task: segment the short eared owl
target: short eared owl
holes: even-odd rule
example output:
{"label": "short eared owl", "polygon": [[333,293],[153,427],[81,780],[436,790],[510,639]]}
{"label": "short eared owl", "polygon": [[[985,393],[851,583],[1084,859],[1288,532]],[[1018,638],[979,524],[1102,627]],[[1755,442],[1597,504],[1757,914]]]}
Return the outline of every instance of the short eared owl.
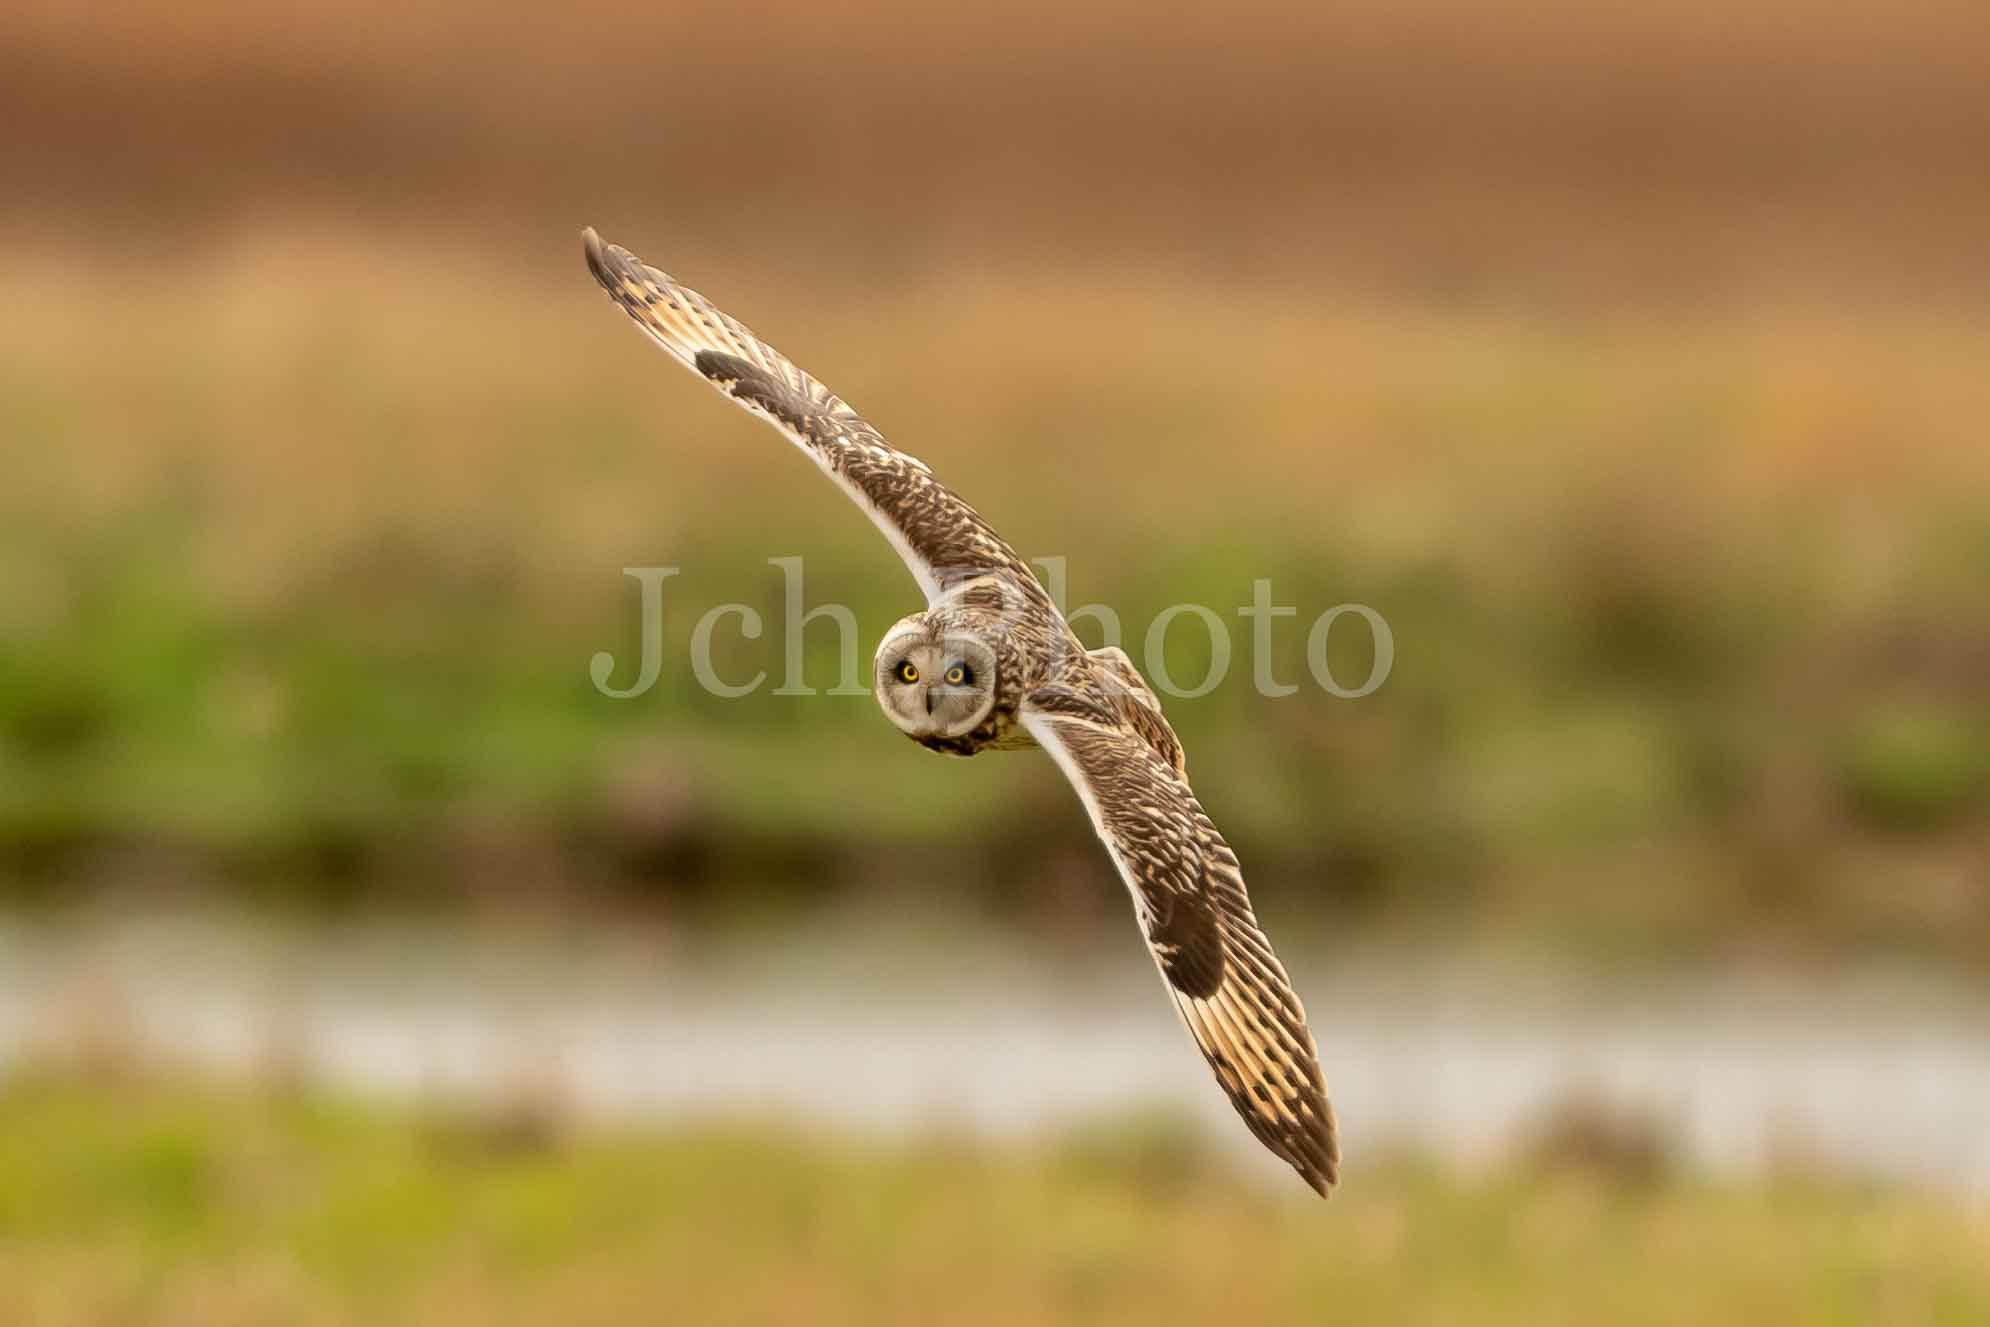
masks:
{"label": "short eared owl", "polygon": [[1235,1108],[1258,1139],[1324,1196],[1337,1179],[1339,1158],[1334,1117],[1301,1004],[1252,912],[1237,857],[1216,830],[1186,781],[1184,753],[1153,692],[1117,648],[1087,652],[1025,563],[976,511],[937,480],[924,463],[890,446],[866,419],[712,303],[617,246],[604,245],[590,228],[584,236],[588,269],[638,326],[671,356],[785,434],[858,504],[908,565],[928,603],[888,631],[873,663],[875,697],[894,726],[929,749],[959,755],[1040,745],[1069,778],[1131,894],[1137,918],[1177,1009]]}

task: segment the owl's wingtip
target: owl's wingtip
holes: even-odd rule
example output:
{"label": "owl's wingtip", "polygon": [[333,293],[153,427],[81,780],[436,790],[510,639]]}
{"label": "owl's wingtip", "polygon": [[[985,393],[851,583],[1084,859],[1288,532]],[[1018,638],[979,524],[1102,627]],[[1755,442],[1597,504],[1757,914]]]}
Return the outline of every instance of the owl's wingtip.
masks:
{"label": "owl's wingtip", "polygon": [[584,227],[582,235],[586,260],[589,270],[600,283],[608,285],[611,279],[608,268],[608,257],[606,249],[597,232],[592,226]]}

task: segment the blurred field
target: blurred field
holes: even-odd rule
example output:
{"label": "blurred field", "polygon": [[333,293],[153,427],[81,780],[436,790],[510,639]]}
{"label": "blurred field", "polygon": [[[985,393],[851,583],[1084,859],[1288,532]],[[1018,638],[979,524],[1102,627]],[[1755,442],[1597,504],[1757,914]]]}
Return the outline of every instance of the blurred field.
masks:
{"label": "blurred field", "polygon": [[[31,899],[198,884],[291,903],[606,896],[691,914],[910,889],[1031,915],[1120,917],[1078,809],[1038,760],[923,761],[857,697],[776,697],[781,640],[719,636],[722,675],[775,674],[754,697],[726,702],[691,687],[682,664],[697,614],[727,600],[778,609],[777,555],[805,556],[809,599],[855,609],[861,658],[912,599],[883,546],[796,458],[647,352],[585,279],[574,234],[590,222],[717,295],[933,463],[1029,554],[1067,557],[1072,600],[1110,604],[1136,644],[1161,609],[1194,600],[1231,617],[1261,577],[1300,615],[1275,629],[1275,678],[1302,674],[1304,625],[1336,603],[1368,603],[1395,629],[1396,673],[1367,701],[1258,697],[1241,654],[1225,687],[1173,706],[1204,794],[1276,914],[1349,924],[1419,918],[1650,953],[1791,944],[1980,958],[1990,951],[1990,325],[1989,22],[1965,0],[1534,6],[1249,4],[1160,22],[1126,3],[969,13],[882,3],[826,16],[798,4],[483,6],[89,6],[41,0],[0,16],[0,646],[0,891]],[[664,679],[641,701],[607,702],[586,681],[597,649],[634,668],[634,564],[675,564]],[[1172,672],[1195,678],[1207,653],[1189,629],[1170,638]],[[835,642],[809,636],[809,681],[833,681]],[[1358,632],[1335,635],[1342,676],[1367,668]]]}
{"label": "blurred field", "polygon": [[[0,1320],[30,1324],[1291,1322],[1975,1323],[1990,1319],[1990,1231],[1981,1202],[1982,1016],[1990,921],[1990,16],[1979,0],[1290,5],[1270,0],[1170,15],[1125,1],[987,9],[740,3],[27,4],[0,16]],[[1311,1011],[1348,1134],[1348,1185],[1324,1208],[1253,1151],[1176,1033],[1082,808],[1041,756],[939,762],[890,731],[867,696],[782,696],[781,556],[804,558],[807,602],[851,608],[859,660],[917,599],[883,541],[790,449],[644,346],[584,273],[583,224],[671,269],[764,332],[955,485],[1029,556],[1065,558],[1070,603],[1110,605],[1135,656],[1163,609],[1202,603],[1233,626],[1228,682],[1167,708]],[[1304,629],[1335,604],[1368,604],[1393,628],[1394,673],[1364,700],[1258,694],[1239,608],[1273,583],[1272,677],[1305,684]],[[668,565],[663,676],[641,699],[610,701],[589,684],[597,650],[634,677],[641,565]],[[766,684],[727,701],[690,677],[691,624],[728,601],[758,609],[767,634],[717,633],[717,672]],[[1193,681],[1210,660],[1191,621],[1168,638],[1167,671]],[[834,632],[806,633],[806,684],[838,680]],[[1336,631],[1336,675],[1367,671],[1362,633]]]}
{"label": "blurred field", "polygon": [[692,272],[744,251],[755,271],[815,272],[825,264],[908,289],[961,268],[1089,273],[1108,266],[1213,272],[1273,286],[1322,277],[1339,289],[1446,303],[1605,304],[1732,302],[1792,290],[1982,307],[1990,157],[1990,22],[1975,0],[1774,0],[1742,9],[1700,0],[1608,7],[1558,0],[1518,8],[1450,0],[1298,6],[1271,0],[1157,16],[1128,0],[947,10],[894,0],[824,11],[790,0],[721,5],[584,0],[551,11],[524,2],[251,6],[232,0],[104,7],[31,0],[0,20],[0,165],[11,185],[1,233],[35,244],[124,244],[149,260],[199,250],[265,226],[427,226],[525,254],[589,221],[612,233],[651,224]]}
{"label": "blurred field", "polygon": [[[831,305],[733,264],[697,278],[936,465],[1031,556],[1067,556],[1072,601],[1111,604],[1134,646],[1166,605],[1206,602],[1238,628],[1231,680],[1205,699],[1170,702],[1205,797],[1279,915],[1497,917],[1507,930],[1661,949],[1773,937],[1982,956],[1990,944],[1990,489],[1990,323],[1903,309],[1541,318],[1303,301],[1241,287],[1097,284],[1083,290],[958,282]],[[915,598],[887,549],[805,464],[643,346],[585,279],[571,234],[529,269],[421,244],[402,253],[269,234],[215,262],[165,274],[105,266],[7,269],[0,391],[13,468],[0,528],[8,632],[30,647],[0,656],[0,867],[18,891],[65,898],[88,886],[230,881],[274,898],[458,898],[600,891],[687,907],[931,887],[916,863],[949,860],[944,891],[995,906],[1120,916],[1079,809],[1039,760],[932,761],[880,724],[868,697],[779,697],[782,640],[718,635],[721,674],[770,681],[740,701],[707,696],[688,676],[686,638],[698,613],[737,599],[780,621],[779,554],[805,556],[808,600],[853,606],[860,660]],[[1395,630],[1395,674],[1365,701],[1255,695],[1238,608],[1260,576],[1301,613],[1274,632],[1274,675],[1304,680],[1303,627],[1334,603],[1372,604]],[[591,690],[587,660],[605,647],[635,674],[636,597],[624,565],[681,565],[667,589],[667,668],[651,695],[616,703]],[[809,630],[808,682],[836,683],[834,631]],[[1187,629],[1170,636],[1170,671],[1198,678],[1208,649]],[[1335,633],[1339,675],[1360,678],[1368,647],[1355,631]]]}
{"label": "blurred field", "polygon": [[1029,1152],[996,1152],[937,1137],[877,1150],[737,1120],[651,1132],[571,1132],[531,1117],[466,1116],[133,1081],[114,1094],[64,1078],[14,1077],[0,1089],[0,1270],[16,1321],[38,1324],[600,1322],[667,1316],[702,1323],[1144,1323],[1234,1317],[1268,1325],[1373,1318],[1404,1322],[1975,1323],[1990,1312],[1990,1227],[1981,1211],[1791,1176],[1748,1193],[1696,1183],[1626,1155],[1565,1144],[1498,1172],[1468,1175],[1405,1162],[1363,1167],[1331,1204],[1242,1188],[1165,1121],[1114,1120]]}

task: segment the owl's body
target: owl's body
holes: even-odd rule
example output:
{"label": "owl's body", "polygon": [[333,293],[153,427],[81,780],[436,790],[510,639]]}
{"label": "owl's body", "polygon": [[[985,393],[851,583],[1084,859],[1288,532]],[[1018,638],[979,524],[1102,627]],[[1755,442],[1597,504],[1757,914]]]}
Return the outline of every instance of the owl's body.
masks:
{"label": "owl's body", "polygon": [[1187,784],[1185,755],[1152,690],[1120,649],[1085,650],[1025,562],[974,509],[934,478],[926,464],[894,448],[854,410],[710,302],[587,231],[589,270],[643,331],[672,356],[787,435],[857,503],[906,562],[928,603],[887,631],[874,659],[874,693],[889,722],[928,750],[960,756],[1041,746],[1067,776],[1131,894],[1137,919],[1179,1013],[1238,1113],[1255,1135],[1324,1196],[1338,1177],[1339,1155],[1334,1117],[1303,1008],[1251,909],[1239,864]]}

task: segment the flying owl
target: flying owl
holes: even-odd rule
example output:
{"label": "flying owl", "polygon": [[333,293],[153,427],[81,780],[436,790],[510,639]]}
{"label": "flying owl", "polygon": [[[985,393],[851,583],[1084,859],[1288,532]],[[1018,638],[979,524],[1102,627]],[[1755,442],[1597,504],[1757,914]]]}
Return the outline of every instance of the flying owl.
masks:
{"label": "flying owl", "polygon": [[974,509],[936,479],[925,463],[891,446],[865,418],[711,302],[588,229],[584,234],[586,261],[595,279],[649,337],[679,362],[782,432],[856,502],[910,569],[927,603],[888,630],[874,659],[874,696],[892,725],[924,747],[956,756],[1040,746],[1069,779],[1131,895],[1136,917],[1174,1005],[1227,1095],[1251,1132],[1324,1197],[1337,1180],[1339,1160],[1335,1118],[1300,1000],[1252,912],[1239,862],[1189,787],[1184,752],[1153,691],[1118,648],[1086,651],[1025,562]]}

